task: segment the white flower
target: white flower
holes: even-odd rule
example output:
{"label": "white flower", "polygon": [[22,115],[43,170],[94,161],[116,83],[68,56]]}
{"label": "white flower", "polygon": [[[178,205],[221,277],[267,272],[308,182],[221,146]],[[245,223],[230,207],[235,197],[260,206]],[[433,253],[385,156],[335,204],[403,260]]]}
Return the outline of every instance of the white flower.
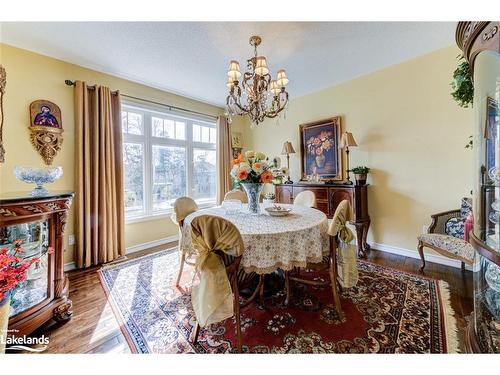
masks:
{"label": "white flower", "polygon": [[251,158],[255,157],[255,151],[250,150],[245,152],[245,157],[247,158]]}
{"label": "white flower", "polygon": [[260,152],[256,152],[255,155],[255,159],[258,160],[264,160],[266,159],[266,155],[264,153]]}

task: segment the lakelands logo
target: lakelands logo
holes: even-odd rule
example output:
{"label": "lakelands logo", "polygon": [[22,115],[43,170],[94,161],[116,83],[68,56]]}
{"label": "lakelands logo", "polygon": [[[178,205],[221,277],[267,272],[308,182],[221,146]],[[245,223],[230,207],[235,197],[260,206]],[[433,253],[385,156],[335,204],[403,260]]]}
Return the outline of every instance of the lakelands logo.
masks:
{"label": "lakelands logo", "polygon": [[[49,343],[49,338],[44,335],[37,337],[30,337],[25,335],[21,336],[10,336],[1,334],[0,337],[0,345],[6,345],[5,351],[26,351],[35,353],[39,353],[45,351]],[[6,332],[11,332],[11,329]]]}

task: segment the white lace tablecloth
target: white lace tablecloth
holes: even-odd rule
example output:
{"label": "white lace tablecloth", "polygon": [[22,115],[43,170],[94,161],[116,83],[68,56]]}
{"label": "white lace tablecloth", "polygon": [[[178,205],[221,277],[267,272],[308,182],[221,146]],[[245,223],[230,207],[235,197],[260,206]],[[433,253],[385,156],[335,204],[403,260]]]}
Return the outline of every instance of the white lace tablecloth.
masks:
{"label": "white lace tablecloth", "polygon": [[226,209],[219,206],[200,210],[186,217],[182,231],[181,250],[190,253],[194,253],[191,238],[191,222],[194,217],[202,215],[213,215],[222,217],[231,222],[238,228],[242,236],[245,246],[241,264],[246,272],[255,272],[261,274],[270,273],[278,269],[289,270],[296,266],[305,267],[307,262],[316,263],[322,261],[323,254],[329,252],[328,223],[326,215],[317,209],[290,205],[280,204],[281,206],[292,207],[292,211],[289,215],[282,217],[273,217],[265,213],[258,215],[250,215],[244,207],[240,212],[227,214]]}

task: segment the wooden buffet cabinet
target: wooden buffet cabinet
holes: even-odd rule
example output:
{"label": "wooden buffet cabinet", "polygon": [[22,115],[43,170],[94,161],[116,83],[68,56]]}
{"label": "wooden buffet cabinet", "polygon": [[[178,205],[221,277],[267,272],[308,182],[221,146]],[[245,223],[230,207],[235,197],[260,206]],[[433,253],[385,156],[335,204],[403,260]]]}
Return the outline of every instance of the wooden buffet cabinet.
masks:
{"label": "wooden buffet cabinet", "polygon": [[[68,210],[72,204],[73,192],[56,192],[43,197],[34,197],[27,193],[4,194],[0,198],[0,247],[12,249],[13,240],[23,239],[24,252],[21,256],[27,259],[37,256],[41,261],[32,265],[28,271],[27,280],[17,286],[11,296],[11,300],[9,324],[9,334],[16,336],[28,335],[52,318],[58,321],[70,319],[72,312],[72,304],[68,297],[69,286],[67,277],[64,272],[64,255],[63,242]],[[54,252],[50,252],[49,248],[53,248]]]}
{"label": "wooden buffet cabinet", "polygon": [[348,200],[353,208],[354,218],[350,223],[356,227],[358,250],[358,256],[363,257],[370,248],[366,240],[370,224],[370,217],[368,213],[368,200],[367,193],[368,185],[363,186],[343,184],[322,184],[300,183],[290,184],[282,184],[276,185],[276,201],[279,203],[293,203],[294,198],[301,192],[306,190],[311,191],[315,194],[316,200],[316,208],[327,214],[328,218],[332,218],[339,203],[343,200]]}

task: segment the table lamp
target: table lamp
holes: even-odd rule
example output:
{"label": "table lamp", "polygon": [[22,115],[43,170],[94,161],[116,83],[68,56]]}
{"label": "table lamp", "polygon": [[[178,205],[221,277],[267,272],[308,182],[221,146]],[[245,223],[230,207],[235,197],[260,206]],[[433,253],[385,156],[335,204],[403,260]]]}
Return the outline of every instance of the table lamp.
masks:
{"label": "table lamp", "polygon": [[347,184],[352,184],[352,180],[351,182],[349,174],[350,170],[349,163],[349,147],[354,147],[358,146],[351,132],[344,132],[341,137],[340,144],[340,148],[345,149],[346,155],[346,164],[347,180]]}
{"label": "table lamp", "polygon": [[285,181],[285,184],[292,184],[293,182],[290,178],[290,172],[289,159],[289,155],[295,153],[295,151],[291,143],[292,142],[287,141],[285,143],[284,141],[283,148],[281,154],[287,156],[287,164],[288,172],[287,181]]}

